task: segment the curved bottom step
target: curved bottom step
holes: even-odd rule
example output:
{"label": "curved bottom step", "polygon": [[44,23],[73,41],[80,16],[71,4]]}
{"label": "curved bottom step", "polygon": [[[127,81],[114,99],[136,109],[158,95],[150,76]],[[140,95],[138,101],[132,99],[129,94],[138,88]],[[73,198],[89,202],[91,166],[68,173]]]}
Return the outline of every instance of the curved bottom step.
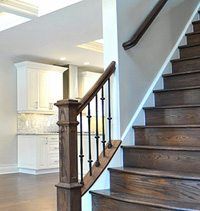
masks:
{"label": "curved bottom step", "polygon": [[93,200],[93,211],[130,211],[134,209],[138,211],[162,211],[166,210],[187,211],[200,211],[200,203],[190,203],[162,200],[155,199],[144,197],[133,195],[126,194],[124,193],[112,192],[109,190],[102,190],[98,191],[91,191],[92,196]]}

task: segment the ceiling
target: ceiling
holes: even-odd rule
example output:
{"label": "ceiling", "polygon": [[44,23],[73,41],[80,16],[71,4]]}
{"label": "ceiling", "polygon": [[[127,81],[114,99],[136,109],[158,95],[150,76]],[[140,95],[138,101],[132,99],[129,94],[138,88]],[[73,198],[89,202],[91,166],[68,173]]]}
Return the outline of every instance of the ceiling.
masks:
{"label": "ceiling", "polygon": [[[102,9],[101,0],[84,0],[80,2],[56,11],[52,13],[33,19],[30,21],[6,30],[1,32],[0,33],[0,53],[1,57],[5,57],[10,59],[14,62],[18,62],[28,60],[53,64],[73,64],[81,66],[85,63],[90,66],[103,67],[103,54],[93,51],[77,47],[79,45],[100,39],[103,37],[102,26]],[[65,57],[67,61],[60,61],[60,57]]]}

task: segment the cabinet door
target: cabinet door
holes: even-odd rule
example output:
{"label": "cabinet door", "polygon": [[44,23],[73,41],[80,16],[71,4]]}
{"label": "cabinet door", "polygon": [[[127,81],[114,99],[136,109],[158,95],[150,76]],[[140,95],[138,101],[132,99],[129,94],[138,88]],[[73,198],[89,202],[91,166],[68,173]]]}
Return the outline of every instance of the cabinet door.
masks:
{"label": "cabinet door", "polygon": [[42,110],[48,111],[49,109],[49,93],[48,95],[49,91],[49,74],[48,76],[49,72],[47,71],[40,71],[39,74],[39,109]]}
{"label": "cabinet door", "polygon": [[58,108],[54,106],[54,102],[55,104],[58,100],[62,100],[63,98],[63,74],[59,72],[54,71],[50,71],[52,72],[49,72],[49,77],[48,81],[49,83],[49,87],[48,91],[49,89],[48,95],[49,93],[49,106],[50,110],[55,110]]}
{"label": "cabinet door", "polygon": [[39,106],[38,97],[39,94],[38,83],[39,74],[37,70],[33,70],[29,69],[27,73],[27,97],[28,101],[27,103],[28,107],[27,110],[37,110]]}
{"label": "cabinet door", "polygon": [[48,139],[45,135],[45,137],[39,137],[38,142],[39,140],[38,147],[38,167],[39,169],[43,169],[48,168]]}
{"label": "cabinet door", "polygon": [[59,137],[57,136],[49,136],[48,139],[48,167],[51,168],[58,168],[59,166]]}
{"label": "cabinet door", "polygon": [[21,168],[33,169],[37,168],[36,164],[37,156],[36,151],[37,153],[37,138],[36,140],[35,136],[19,135],[18,135],[18,167]]}

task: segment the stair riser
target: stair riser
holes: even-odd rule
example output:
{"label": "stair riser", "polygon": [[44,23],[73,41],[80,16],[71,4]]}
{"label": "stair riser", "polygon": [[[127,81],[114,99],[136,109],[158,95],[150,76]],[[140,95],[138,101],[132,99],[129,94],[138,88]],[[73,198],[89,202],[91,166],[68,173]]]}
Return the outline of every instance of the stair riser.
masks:
{"label": "stair riser", "polygon": [[134,204],[126,202],[120,201],[113,199],[108,198],[101,196],[93,195],[92,198],[92,203],[93,211],[109,211],[113,210],[114,211],[130,211],[134,210],[141,211],[163,211],[170,210],[172,209],[168,209],[156,208],[154,207],[137,204]]}
{"label": "stair riser", "polygon": [[191,74],[179,75],[175,75],[168,77],[164,77],[164,87],[165,89],[182,88],[187,87],[200,86],[200,73],[193,73]]}
{"label": "stair riser", "polygon": [[191,125],[196,125],[200,124],[200,107],[195,107],[191,108],[173,108],[153,109],[145,109],[145,113],[146,125],[188,125],[193,124]]}
{"label": "stair riser", "polygon": [[180,50],[180,58],[183,58],[181,59],[186,58],[190,58],[198,56],[200,56],[200,46],[192,46],[194,47],[182,48]]}
{"label": "stair riser", "polygon": [[158,106],[167,106],[184,105],[191,105],[200,104],[200,89],[193,89],[189,90],[173,91],[155,93],[155,105]]}
{"label": "stair riser", "polygon": [[187,43],[190,45],[194,45],[192,44],[196,45],[194,44],[200,44],[200,34],[194,34],[192,35],[188,35],[187,38]]}
{"label": "stair riser", "polygon": [[135,139],[136,145],[140,145],[163,146],[186,146],[190,147],[193,146],[200,147],[200,128],[173,128],[175,129],[169,128],[143,128],[139,129],[135,129]]}
{"label": "stair riser", "polygon": [[198,151],[179,151],[171,150],[149,149],[135,149],[131,148],[127,149],[128,148],[124,149],[124,166],[127,167],[146,168],[158,170],[179,171],[185,172],[200,173],[200,152]]}
{"label": "stair riser", "polygon": [[200,30],[200,23],[195,23],[197,24],[193,24],[194,33],[195,32],[199,32]]}
{"label": "stair riser", "polygon": [[172,200],[176,199],[176,201],[193,202],[198,202],[200,197],[200,181],[192,180],[194,181],[168,178],[150,176],[131,174],[116,172],[112,172],[111,175],[111,191],[124,192],[122,193],[133,194],[140,196],[145,196],[165,200]]}
{"label": "stair riser", "polygon": [[200,70],[200,59],[191,59],[193,60],[180,61],[172,62],[172,72],[175,73],[179,73],[196,70]]}

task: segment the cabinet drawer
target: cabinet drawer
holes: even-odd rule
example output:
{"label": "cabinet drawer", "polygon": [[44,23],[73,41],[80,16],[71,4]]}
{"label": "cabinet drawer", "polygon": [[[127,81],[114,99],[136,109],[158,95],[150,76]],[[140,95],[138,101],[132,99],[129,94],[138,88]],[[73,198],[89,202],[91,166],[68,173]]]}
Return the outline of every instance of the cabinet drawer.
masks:
{"label": "cabinet drawer", "polygon": [[59,144],[58,140],[52,141],[51,139],[48,143],[48,153],[57,153],[58,155],[59,151]]}
{"label": "cabinet drawer", "polygon": [[52,155],[49,155],[49,167],[59,167],[59,156],[56,154]]}

